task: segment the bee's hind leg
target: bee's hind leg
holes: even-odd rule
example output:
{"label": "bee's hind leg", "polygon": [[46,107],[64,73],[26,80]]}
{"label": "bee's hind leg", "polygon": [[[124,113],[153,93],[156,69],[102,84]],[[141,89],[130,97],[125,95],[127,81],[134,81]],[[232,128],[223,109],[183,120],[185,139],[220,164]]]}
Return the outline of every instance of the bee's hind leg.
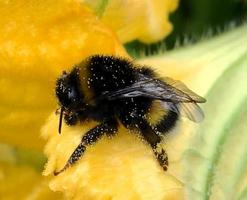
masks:
{"label": "bee's hind leg", "polygon": [[166,152],[158,143],[153,150],[157,160],[158,160],[158,161],[160,165],[163,169],[163,170],[167,171],[169,163],[168,161],[168,157]]}
{"label": "bee's hind leg", "polygon": [[166,151],[162,148],[161,143],[162,139],[160,135],[153,130],[151,126],[145,121],[141,121],[138,125],[139,129],[140,129],[142,134],[144,138],[152,148],[152,149],[157,160],[162,168],[166,171],[167,171],[169,163],[168,161],[168,157]]}
{"label": "bee's hind leg", "polygon": [[94,128],[90,130],[83,136],[81,141],[80,143],[71,155],[64,167],[61,170],[57,171],[54,172],[54,175],[57,175],[64,171],[69,167],[76,163],[84,153],[86,149],[86,146],[96,143],[104,134],[113,135],[117,130],[117,121],[114,119],[110,119],[112,120],[105,120],[102,124],[98,125]]}

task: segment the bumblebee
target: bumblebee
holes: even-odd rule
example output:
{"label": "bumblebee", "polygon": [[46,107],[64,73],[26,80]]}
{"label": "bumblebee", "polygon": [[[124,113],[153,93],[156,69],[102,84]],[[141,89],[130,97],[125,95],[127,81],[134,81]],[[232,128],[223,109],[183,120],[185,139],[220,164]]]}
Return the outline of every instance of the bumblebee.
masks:
{"label": "bumblebee", "polygon": [[160,78],[154,71],[147,67],[143,66],[139,66],[126,59],[112,56],[98,55],[94,55],[87,58],[80,63],[74,66],[70,72],[63,72],[56,82],[55,92],[60,106],[59,133],[61,133],[62,119],[68,125],[74,125],[78,123],[82,123],[86,120],[94,120],[100,122],[97,126],[85,133],[82,138],[80,143],[71,155],[64,167],[60,170],[53,173],[56,175],[62,172],[77,162],[84,153],[88,145],[94,144],[104,135],[112,136],[117,134],[118,126],[121,124],[127,128],[139,132],[141,136],[151,147],[158,162],[163,169],[167,171],[168,163],[168,158],[164,149],[160,148],[160,144],[164,135],[170,131],[175,125],[181,115],[185,116],[191,120],[197,122],[201,121],[204,116],[202,110],[197,104],[206,102],[206,100],[193,92],[185,86],[182,82],[164,77]]}

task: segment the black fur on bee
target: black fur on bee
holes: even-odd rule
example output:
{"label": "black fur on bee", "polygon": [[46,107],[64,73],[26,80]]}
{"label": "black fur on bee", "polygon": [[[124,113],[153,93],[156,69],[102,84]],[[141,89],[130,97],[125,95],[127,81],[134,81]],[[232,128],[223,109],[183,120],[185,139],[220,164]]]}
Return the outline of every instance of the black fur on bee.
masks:
{"label": "black fur on bee", "polygon": [[61,76],[57,79],[55,91],[60,107],[59,133],[61,132],[62,120],[64,119],[66,124],[70,125],[74,125],[85,120],[94,120],[101,123],[86,133],[82,138],[81,142],[72,154],[64,167],[60,170],[53,173],[56,175],[60,173],[76,162],[84,153],[87,146],[96,143],[104,134],[109,135],[113,135],[117,133],[119,123],[132,130],[137,130],[140,134],[152,148],[155,156],[163,169],[166,170],[168,166],[168,158],[164,149],[157,149],[162,140],[162,136],[171,130],[175,125],[180,115],[186,116],[193,121],[197,122],[203,119],[203,113],[197,103],[204,103],[205,99],[199,96],[190,90],[182,83],[166,77],[160,78],[152,69],[142,66],[138,66],[129,60],[113,56],[95,55],[84,60],[79,64],[74,66],[70,72],[63,72]]}

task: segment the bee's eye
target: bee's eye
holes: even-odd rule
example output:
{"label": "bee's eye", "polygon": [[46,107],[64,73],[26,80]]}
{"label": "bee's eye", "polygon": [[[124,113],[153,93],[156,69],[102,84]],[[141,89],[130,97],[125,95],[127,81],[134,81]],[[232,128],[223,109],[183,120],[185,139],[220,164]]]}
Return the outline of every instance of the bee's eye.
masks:
{"label": "bee's eye", "polygon": [[61,105],[62,106],[69,109],[78,109],[78,108],[81,104],[82,99],[81,96],[80,92],[79,92],[77,84],[73,81],[65,77],[63,77],[57,80],[56,95]]}
{"label": "bee's eye", "polygon": [[67,89],[63,91],[65,92],[62,94],[61,104],[62,102],[67,105],[65,105],[63,106],[69,107],[73,107],[74,102],[76,102],[78,98],[78,95],[75,88],[71,87],[67,87],[69,88],[65,88]]}
{"label": "bee's eye", "polygon": [[68,89],[67,87],[67,94],[69,99],[72,99],[73,102],[73,98],[74,100],[77,96],[77,94],[75,88],[73,88],[69,87]]}

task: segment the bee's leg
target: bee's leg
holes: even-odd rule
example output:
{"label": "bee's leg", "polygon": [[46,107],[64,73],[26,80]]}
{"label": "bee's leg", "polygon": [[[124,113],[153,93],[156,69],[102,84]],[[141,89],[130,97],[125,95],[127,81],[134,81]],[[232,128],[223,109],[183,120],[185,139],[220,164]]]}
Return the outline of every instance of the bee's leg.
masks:
{"label": "bee's leg", "polygon": [[153,152],[161,167],[166,171],[168,168],[168,157],[166,151],[162,148],[161,144],[161,140],[162,140],[161,136],[154,131],[151,126],[149,126],[147,122],[143,121],[141,121],[138,125],[139,128],[144,138],[152,148]]}
{"label": "bee's leg", "polygon": [[156,145],[153,149],[154,153],[156,157],[156,158],[163,169],[163,170],[167,171],[169,163],[168,160],[168,156],[165,150],[161,147],[160,143]]}
{"label": "bee's leg", "polygon": [[76,163],[80,158],[82,156],[86,149],[86,146],[96,143],[98,139],[105,134],[112,135],[117,132],[117,122],[115,119],[111,119],[106,121],[92,129],[87,132],[83,137],[80,144],[77,147],[71,155],[66,164],[61,170],[54,172],[54,175],[58,175],[60,173],[64,171],[69,167]]}

